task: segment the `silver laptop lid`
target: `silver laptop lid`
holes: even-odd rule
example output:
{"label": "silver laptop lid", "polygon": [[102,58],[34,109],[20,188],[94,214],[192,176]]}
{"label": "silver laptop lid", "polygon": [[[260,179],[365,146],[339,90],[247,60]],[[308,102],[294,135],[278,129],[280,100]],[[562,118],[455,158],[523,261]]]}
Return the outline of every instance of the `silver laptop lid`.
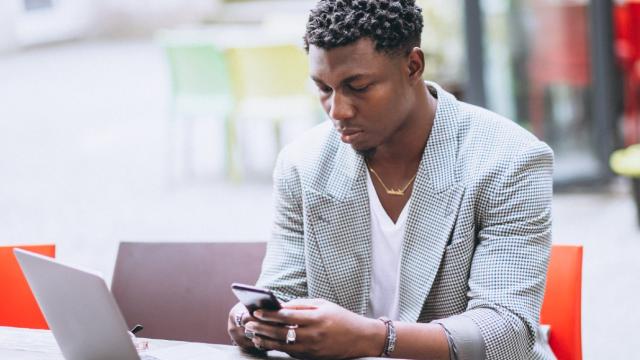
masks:
{"label": "silver laptop lid", "polygon": [[100,275],[60,263],[53,259],[21,249],[14,249],[14,253],[54,336],[66,360],[105,360],[109,359],[136,360],[140,359],[127,330],[126,324],[116,303],[105,282]]}

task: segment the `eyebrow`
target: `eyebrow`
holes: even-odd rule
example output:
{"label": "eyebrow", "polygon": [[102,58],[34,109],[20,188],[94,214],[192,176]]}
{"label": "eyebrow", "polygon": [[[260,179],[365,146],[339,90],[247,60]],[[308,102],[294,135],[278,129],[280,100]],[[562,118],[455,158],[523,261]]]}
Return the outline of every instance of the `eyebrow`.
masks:
{"label": "eyebrow", "polygon": [[[344,79],[339,83],[343,84],[347,84],[358,79],[366,77],[371,76],[371,74],[363,73],[359,74],[356,74],[348,77]],[[314,77],[316,76],[311,76],[311,79],[317,83],[321,83],[324,84],[324,83],[321,79]]]}

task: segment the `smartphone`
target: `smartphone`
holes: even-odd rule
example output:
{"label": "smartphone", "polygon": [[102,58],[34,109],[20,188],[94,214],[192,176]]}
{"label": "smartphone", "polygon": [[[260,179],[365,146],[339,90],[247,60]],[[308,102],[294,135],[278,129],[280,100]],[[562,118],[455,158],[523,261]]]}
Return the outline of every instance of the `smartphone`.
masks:
{"label": "smartphone", "polygon": [[233,283],[231,286],[233,292],[239,300],[248,310],[252,316],[254,311],[260,309],[275,311],[282,309],[280,303],[276,296],[269,290],[243,284]]}

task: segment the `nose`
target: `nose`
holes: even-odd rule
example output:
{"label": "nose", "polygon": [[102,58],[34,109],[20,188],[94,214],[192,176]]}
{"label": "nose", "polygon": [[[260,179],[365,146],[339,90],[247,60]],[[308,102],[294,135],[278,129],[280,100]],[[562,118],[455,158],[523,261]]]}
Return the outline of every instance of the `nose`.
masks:
{"label": "nose", "polygon": [[329,103],[329,107],[328,114],[333,120],[342,121],[348,120],[354,117],[355,113],[355,110],[349,99],[337,92],[334,92],[331,99]]}

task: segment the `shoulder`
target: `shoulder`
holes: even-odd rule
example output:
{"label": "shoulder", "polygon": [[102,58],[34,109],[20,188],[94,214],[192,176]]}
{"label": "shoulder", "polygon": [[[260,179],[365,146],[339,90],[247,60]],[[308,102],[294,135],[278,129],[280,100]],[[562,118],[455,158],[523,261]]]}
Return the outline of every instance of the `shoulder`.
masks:
{"label": "shoulder", "polygon": [[335,163],[335,159],[340,149],[343,145],[339,138],[339,135],[333,126],[331,122],[327,120],[315,126],[304,133],[292,142],[286,145],[280,152],[274,173],[274,180],[285,178],[287,181],[310,182],[327,177]]}
{"label": "shoulder", "polygon": [[511,168],[523,159],[540,157],[547,160],[545,166],[552,167],[553,153],[549,147],[528,131],[513,121],[483,108],[460,102],[458,122],[459,120],[458,139],[459,143],[458,164],[460,169],[467,175],[493,174],[502,173]]}

